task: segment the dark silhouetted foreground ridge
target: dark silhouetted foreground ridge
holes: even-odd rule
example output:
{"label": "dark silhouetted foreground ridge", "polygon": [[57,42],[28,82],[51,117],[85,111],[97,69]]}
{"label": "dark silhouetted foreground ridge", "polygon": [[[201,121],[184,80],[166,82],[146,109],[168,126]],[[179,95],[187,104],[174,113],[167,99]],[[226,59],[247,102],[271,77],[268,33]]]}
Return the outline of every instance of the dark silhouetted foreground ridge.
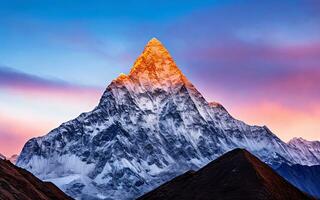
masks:
{"label": "dark silhouetted foreground ridge", "polygon": [[0,159],[0,200],[71,200],[72,198],[63,193],[60,189],[53,184],[49,182],[44,182],[40,180],[33,175],[29,172],[12,164],[10,161]]}
{"label": "dark silhouetted foreground ridge", "polygon": [[168,199],[173,200],[192,200],[196,199],[207,200],[261,200],[296,200],[313,199],[292,185],[280,176],[271,168],[247,151],[242,149],[235,149],[225,154],[197,171],[189,171],[182,175],[175,178],[137,199],[144,200],[164,200]]}

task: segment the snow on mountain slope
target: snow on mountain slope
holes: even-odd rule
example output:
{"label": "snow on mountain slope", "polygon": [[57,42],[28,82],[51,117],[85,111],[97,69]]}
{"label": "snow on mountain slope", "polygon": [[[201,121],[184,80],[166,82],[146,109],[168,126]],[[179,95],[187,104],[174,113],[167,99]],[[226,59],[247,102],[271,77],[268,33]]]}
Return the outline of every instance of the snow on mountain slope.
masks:
{"label": "snow on mountain slope", "polygon": [[0,159],[4,160],[5,159],[7,158],[2,154],[0,152]]}
{"label": "snow on mountain slope", "polygon": [[288,142],[289,146],[301,152],[299,153],[302,154],[303,154],[307,160],[320,160],[320,141],[308,141],[302,138],[294,138]]}
{"label": "snow on mountain slope", "polygon": [[266,127],[250,126],[233,118],[219,103],[208,103],[203,97],[181,72],[163,45],[156,39],[151,39],[139,57],[128,75],[122,74],[107,87],[97,107],[90,112],[84,113],[75,119],[64,123],[43,137],[33,138],[26,143],[17,161],[17,165],[27,169],[42,179],[53,181],[63,190],[72,197],[86,199],[94,198],[127,199],[134,198],[189,169],[196,169],[206,164],[229,150],[239,147],[247,149],[264,161],[272,165],[277,165],[281,163],[313,165],[320,163],[320,159],[316,157],[311,157],[283,142]]}

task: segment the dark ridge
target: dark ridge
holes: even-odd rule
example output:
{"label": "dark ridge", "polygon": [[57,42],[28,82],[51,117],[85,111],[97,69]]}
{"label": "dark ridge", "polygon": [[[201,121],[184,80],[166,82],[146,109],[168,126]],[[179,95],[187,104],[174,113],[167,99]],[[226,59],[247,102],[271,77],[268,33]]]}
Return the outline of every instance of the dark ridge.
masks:
{"label": "dark ridge", "polygon": [[39,179],[29,172],[12,164],[9,160],[0,160],[0,200],[72,200],[72,198],[63,193],[60,189],[50,182],[44,182]]}
{"label": "dark ridge", "polygon": [[301,191],[280,176],[269,166],[244,149],[235,149],[218,158],[196,172],[188,172],[171,180],[152,191],[138,198],[140,200],[164,200],[168,199],[173,200],[192,200],[196,199],[207,200],[271,200],[282,200],[286,199],[295,200],[314,199]]}

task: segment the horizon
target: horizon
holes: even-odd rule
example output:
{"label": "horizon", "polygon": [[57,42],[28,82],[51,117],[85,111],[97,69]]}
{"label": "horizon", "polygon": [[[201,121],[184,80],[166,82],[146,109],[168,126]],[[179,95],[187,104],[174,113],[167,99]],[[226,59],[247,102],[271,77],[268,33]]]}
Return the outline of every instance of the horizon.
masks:
{"label": "horizon", "polygon": [[[252,125],[266,125],[273,133],[286,142],[295,137],[301,137],[307,140],[319,140],[320,120],[320,25],[319,4],[315,1],[306,2],[302,1],[264,2],[260,5],[254,1],[217,1],[191,2],[181,5],[177,2],[155,8],[152,3],[142,1],[142,8],[131,3],[123,8],[120,2],[114,5],[99,1],[89,6],[82,0],[76,6],[59,2],[52,5],[48,2],[35,1],[29,4],[18,1],[0,3],[0,22],[4,25],[0,31],[0,39],[4,42],[0,51],[0,152],[8,157],[14,154],[19,154],[25,142],[33,137],[44,135],[61,124],[72,119],[96,106],[105,88],[122,73],[128,74],[135,60],[142,51],[148,40],[155,37],[163,43],[183,73],[205,98],[209,102],[213,101],[221,103],[233,117]],[[253,13],[243,14],[252,9]]]}

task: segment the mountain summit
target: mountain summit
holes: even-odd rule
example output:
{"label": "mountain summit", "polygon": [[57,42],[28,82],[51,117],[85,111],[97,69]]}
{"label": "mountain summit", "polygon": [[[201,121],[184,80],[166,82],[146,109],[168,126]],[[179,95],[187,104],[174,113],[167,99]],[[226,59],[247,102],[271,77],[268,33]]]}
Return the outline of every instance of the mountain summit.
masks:
{"label": "mountain summit", "polygon": [[167,49],[163,45],[160,41],[153,37],[147,44],[142,54],[138,57],[133,66],[130,72],[130,77],[135,78],[143,78],[144,74],[149,75],[145,79],[153,80],[154,78],[161,79],[159,78],[167,79],[174,75],[183,76]]}
{"label": "mountain summit", "polygon": [[121,74],[116,80],[121,84],[125,84],[129,82],[132,84],[138,84],[142,88],[146,90],[151,92],[158,89],[162,89],[167,91],[176,88],[180,85],[184,83],[186,79],[176,64],[166,48],[162,44],[160,41],[153,37],[146,45],[144,50],[141,55],[137,58],[129,74],[130,75]]}
{"label": "mountain summit", "polygon": [[215,103],[208,103],[195,87],[188,81],[179,69],[164,46],[156,39],[152,39],[148,43],[142,53],[134,64],[128,75],[123,74],[111,82],[103,94],[98,105],[92,111],[82,114],[78,117],[61,125],[44,136],[29,140],[25,145],[17,161],[17,165],[29,170],[41,179],[50,180],[72,197],[88,199],[92,198],[125,199],[133,199],[154,188],[187,170],[199,168],[226,152],[237,147],[246,148],[264,161],[275,166],[282,163],[311,165],[320,163],[320,159],[290,146],[281,140],[266,127],[250,126],[234,118],[226,111],[222,105]]}

